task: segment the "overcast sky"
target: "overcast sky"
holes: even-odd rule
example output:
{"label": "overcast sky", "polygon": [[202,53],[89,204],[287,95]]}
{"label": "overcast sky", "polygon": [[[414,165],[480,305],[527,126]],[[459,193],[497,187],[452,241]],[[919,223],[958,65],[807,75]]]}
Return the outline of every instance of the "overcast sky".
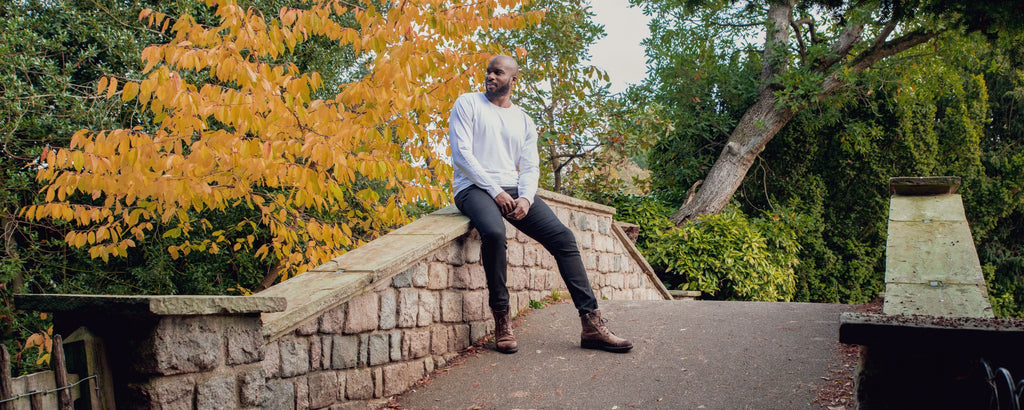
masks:
{"label": "overcast sky", "polygon": [[592,63],[608,72],[611,82],[611,92],[616,93],[625,90],[629,84],[638,84],[646,77],[646,59],[641,41],[649,35],[648,25],[649,19],[639,8],[629,7],[629,0],[590,0],[595,15],[594,22],[604,25],[606,36],[591,47]]}

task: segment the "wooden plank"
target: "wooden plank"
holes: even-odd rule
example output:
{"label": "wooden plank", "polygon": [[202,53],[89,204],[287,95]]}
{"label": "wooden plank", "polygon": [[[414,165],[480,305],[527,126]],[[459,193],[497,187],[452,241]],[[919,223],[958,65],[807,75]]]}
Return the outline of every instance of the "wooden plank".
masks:
{"label": "wooden plank", "polygon": [[[0,400],[8,399],[14,396],[12,386],[10,366],[11,365],[10,356],[5,345],[0,345]],[[13,402],[4,402],[0,404],[0,410],[13,410]]]}
{"label": "wooden plank", "polygon": [[57,390],[58,405],[61,410],[72,410],[72,404],[70,392],[67,388],[69,384],[64,354],[62,337],[58,334],[53,336],[51,362],[55,375],[55,387]]}

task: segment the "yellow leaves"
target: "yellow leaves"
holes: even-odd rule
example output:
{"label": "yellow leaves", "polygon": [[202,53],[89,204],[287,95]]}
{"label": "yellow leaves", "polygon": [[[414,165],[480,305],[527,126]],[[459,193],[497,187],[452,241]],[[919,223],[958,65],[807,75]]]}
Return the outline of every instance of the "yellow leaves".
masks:
{"label": "yellow leaves", "polygon": [[[227,0],[210,0],[218,17],[216,26],[202,26],[187,14],[173,19],[148,9],[138,15],[150,25],[170,29],[174,37],[169,43],[146,47],[141,56],[145,67],[139,80],[120,83],[112,76],[99,79],[95,94],[113,97],[120,89],[122,102],[136,101],[155,118],[152,126],[106,132],[78,131],[71,138],[71,148],[48,150],[42,155],[48,166],[36,175],[44,184],[46,203],[24,209],[25,217],[66,219],[81,229],[65,236],[70,246],[89,247],[90,256],[103,259],[126,255],[127,249],[161,225],[163,239],[172,243],[167,250],[174,259],[195,252],[252,252],[258,257],[281,261],[283,276],[292,276],[407,221],[404,205],[421,201],[438,207],[448,202],[451,167],[444,160],[445,120],[454,99],[480,81],[481,67],[492,50],[478,38],[481,30],[525,24],[533,17],[509,14],[495,15],[495,10],[514,10],[516,2],[500,7],[492,0],[452,6],[437,0],[411,0],[400,3],[404,10],[371,8],[352,11],[360,27],[343,28],[331,19],[350,11],[340,2],[321,2],[281,8],[277,16],[265,16]],[[331,99],[314,99],[325,83],[319,72],[300,72],[295,64],[281,61],[299,44],[317,36],[353,45],[368,74],[343,85]],[[249,225],[213,226],[202,217],[242,205],[258,212]],[[209,78],[204,84],[191,84],[187,78]],[[80,198],[89,199],[89,206],[74,204]]]}

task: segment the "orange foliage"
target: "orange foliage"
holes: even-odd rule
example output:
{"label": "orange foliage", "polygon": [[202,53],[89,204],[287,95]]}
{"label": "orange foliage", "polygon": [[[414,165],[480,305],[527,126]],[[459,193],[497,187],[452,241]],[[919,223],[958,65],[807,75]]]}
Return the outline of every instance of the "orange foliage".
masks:
{"label": "orange foliage", "polygon": [[[520,1],[484,1],[406,0],[383,11],[342,1],[309,1],[306,8],[282,8],[275,19],[251,9],[245,11],[232,0],[207,0],[222,23],[214,27],[201,26],[186,14],[174,19],[148,9],[139,14],[150,25],[175,34],[168,44],[148,46],[141,54],[145,67],[142,81],[99,80],[96,93],[136,102],[155,115],[152,133],[142,127],[100,131],[81,130],[73,135],[69,148],[44,151],[38,179],[45,183],[45,203],[23,210],[26,217],[70,220],[80,228],[64,238],[72,247],[88,246],[92,257],[122,256],[158,224],[165,228],[164,237],[180,238],[180,244],[167,249],[174,257],[194,251],[217,253],[224,247],[253,249],[256,225],[268,227],[273,241],[254,250],[261,258],[271,254],[281,261],[284,278],[319,265],[358,244],[353,229],[376,234],[392,226],[409,222],[402,205],[419,201],[437,206],[447,203],[450,167],[435,151],[444,145],[446,115],[457,95],[470,90],[490,52],[480,40],[480,31],[512,28],[536,22],[543,16],[506,14]],[[323,86],[318,72],[303,73],[279,58],[316,35],[353,47],[368,62],[368,75],[342,86],[331,100],[312,99],[310,94]],[[227,227],[214,227],[201,212],[237,206],[258,209],[262,219]],[[355,188],[355,182],[370,180],[384,185],[396,194],[383,198],[376,191]],[[360,28],[340,27],[331,17],[351,12]],[[187,73],[208,73],[210,83],[192,84],[182,78]],[[189,240],[191,231],[212,231],[213,239]],[[316,215],[348,215],[343,223]]]}

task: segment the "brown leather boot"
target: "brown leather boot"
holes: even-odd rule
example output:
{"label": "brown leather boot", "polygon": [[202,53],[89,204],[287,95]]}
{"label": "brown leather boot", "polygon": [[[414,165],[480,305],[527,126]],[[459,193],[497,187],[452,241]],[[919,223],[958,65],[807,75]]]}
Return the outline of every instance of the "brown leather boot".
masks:
{"label": "brown leather boot", "polygon": [[499,311],[491,309],[495,322],[495,349],[499,352],[507,354],[518,352],[518,346],[512,330],[510,315],[508,309]]}
{"label": "brown leather boot", "polygon": [[613,334],[606,326],[606,321],[602,318],[599,310],[581,316],[582,329],[581,338],[581,348],[605,350],[610,352],[623,353],[628,352],[633,346],[630,341],[619,337]]}

